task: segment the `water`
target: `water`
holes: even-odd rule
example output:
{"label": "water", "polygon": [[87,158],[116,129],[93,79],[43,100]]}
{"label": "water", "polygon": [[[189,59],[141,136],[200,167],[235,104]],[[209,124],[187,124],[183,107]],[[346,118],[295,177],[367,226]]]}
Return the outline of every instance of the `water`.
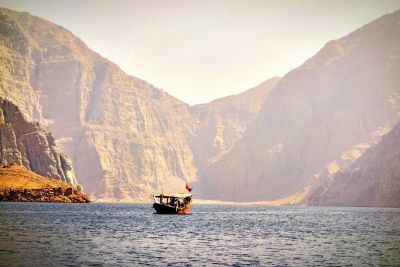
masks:
{"label": "water", "polygon": [[154,214],[151,205],[135,204],[105,204],[99,203],[81,204],[29,203],[0,203],[0,266],[34,266],[78,265],[101,266],[208,266],[212,265],[221,266],[286,266],[351,265],[358,266],[379,265],[400,266],[400,209],[360,208],[235,206],[203,205],[193,205],[190,215],[183,216]]}

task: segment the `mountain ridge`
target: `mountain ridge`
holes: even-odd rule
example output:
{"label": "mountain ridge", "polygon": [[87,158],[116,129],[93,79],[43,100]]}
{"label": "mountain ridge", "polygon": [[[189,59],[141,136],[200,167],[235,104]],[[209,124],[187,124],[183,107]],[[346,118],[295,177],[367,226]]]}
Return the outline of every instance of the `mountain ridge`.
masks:
{"label": "mountain ridge", "polygon": [[[249,201],[279,199],[298,193],[320,182],[319,174],[328,166],[336,164],[339,169],[344,167],[363,153],[366,149],[360,144],[373,145],[377,137],[381,136],[390,129],[399,119],[399,88],[395,85],[400,83],[397,74],[400,70],[398,43],[400,43],[399,24],[400,10],[376,20],[340,39],[328,42],[316,55],[284,76],[278,83],[268,97],[254,121],[250,124],[243,137],[232,150],[221,159],[206,170],[206,178],[210,192],[201,197],[210,198],[224,197],[224,200]],[[347,153],[355,156],[347,162],[339,160]]]}
{"label": "mountain ridge", "polygon": [[63,149],[73,160],[76,174],[89,194],[114,198],[149,198],[151,191],[170,187],[175,190],[177,184],[184,184],[183,177],[196,177],[194,168],[191,164],[191,155],[182,130],[187,125],[186,121],[190,116],[187,110],[187,105],[158,90],[142,80],[127,75],[115,64],[103,58],[91,50],[68,30],[36,17],[8,10],[1,9],[1,38],[11,45],[2,45],[1,54],[6,61],[0,74],[5,79],[0,88],[0,95],[22,107],[27,116],[42,123],[47,128],[54,133]]}
{"label": "mountain ridge", "polygon": [[384,16],[339,39],[328,42],[317,54],[281,78],[272,78],[259,85],[240,94],[215,100],[208,103],[190,106],[143,80],[126,74],[114,63],[94,52],[68,30],[37,17],[0,8],[0,96],[15,102],[29,119],[37,120],[56,135],[57,142],[73,161],[76,175],[90,195],[106,199],[147,200],[153,191],[181,192],[186,179],[197,184],[199,197],[206,198],[237,201],[250,201],[290,199],[292,195],[304,195],[340,170],[350,165],[397,123],[400,113],[399,79],[396,75],[399,71],[399,11]]}
{"label": "mountain ridge", "polygon": [[379,143],[369,149],[359,158],[352,164],[336,173],[317,188],[308,196],[304,202],[310,205],[347,206],[400,207],[400,123],[396,123],[398,124],[389,132],[383,136]]}
{"label": "mountain ridge", "polygon": [[254,120],[262,105],[279,80],[279,77],[273,77],[254,87],[238,94],[229,96],[212,101],[208,103],[196,105],[189,108],[193,118],[194,128],[193,134],[188,137],[190,145],[194,155],[194,165],[198,168],[200,178],[203,170],[208,164],[229,151],[242,136],[250,123]]}
{"label": "mountain ridge", "polygon": [[[38,121],[54,134],[60,147],[72,159],[76,176],[87,192],[97,198],[133,200],[148,200],[153,191],[171,192],[184,190],[185,180],[196,181],[198,170],[192,160],[198,156],[192,150],[191,138],[197,138],[196,125],[193,121],[193,112],[190,106],[143,80],[126,74],[114,63],[100,56],[69,31],[60,26],[29,14],[0,9],[0,57],[4,59],[0,64],[0,76],[3,81],[0,85],[0,95],[18,105],[28,119]],[[244,122],[231,119],[232,123],[239,126],[239,131],[232,127],[231,135],[235,141],[241,135],[236,133],[242,131]]]}

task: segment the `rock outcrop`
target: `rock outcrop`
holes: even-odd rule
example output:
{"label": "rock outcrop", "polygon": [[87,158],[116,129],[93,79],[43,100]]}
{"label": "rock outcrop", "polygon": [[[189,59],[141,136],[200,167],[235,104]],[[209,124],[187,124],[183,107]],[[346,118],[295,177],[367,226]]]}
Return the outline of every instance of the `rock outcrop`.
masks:
{"label": "rock outcrop", "polygon": [[282,78],[268,96],[256,119],[248,128],[243,137],[230,152],[210,166],[206,171],[207,190],[202,197],[207,198],[241,201],[271,200],[283,198],[300,192],[304,192],[323,181],[322,173],[326,171],[332,174],[354,162],[370,146],[374,145],[382,135],[392,128],[400,120],[400,23],[400,10],[392,14],[386,15],[364,26],[345,37],[328,43],[314,56]]}
{"label": "rock outcrop", "polygon": [[13,165],[0,166],[0,201],[31,202],[48,202],[81,203],[86,203],[90,202],[89,198],[77,189],[66,183],[38,175],[28,170],[23,167],[12,164]]}
{"label": "rock outcrop", "polygon": [[75,187],[79,186],[76,180],[73,170],[71,162],[65,155],[60,152],[56,145],[55,140],[52,134],[46,132],[40,127],[39,123],[35,123],[27,122],[19,110],[18,107],[6,100],[0,99],[0,164],[4,165],[11,164],[16,164],[24,167],[40,175],[52,178],[69,184]]}
{"label": "rock outcrop", "polygon": [[16,12],[6,9],[0,9],[0,96],[10,100],[17,104],[29,120],[39,121],[45,128],[53,133],[62,149],[72,160],[76,176],[88,194],[101,198],[126,199],[149,199],[151,193],[164,188],[164,192],[184,190],[184,179],[196,180],[196,170],[192,163],[192,154],[185,138],[185,134],[191,131],[191,117],[187,105],[140,79],[127,75],[113,63],[95,53],[69,31],[61,27],[27,13]]}
{"label": "rock outcrop", "polygon": [[400,207],[400,122],[390,132],[383,136],[382,140],[376,145],[369,149],[349,167],[339,171],[332,177],[328,179],[309,196],[306,202],[311,205],[350,206],[366,206],[389,207]]}

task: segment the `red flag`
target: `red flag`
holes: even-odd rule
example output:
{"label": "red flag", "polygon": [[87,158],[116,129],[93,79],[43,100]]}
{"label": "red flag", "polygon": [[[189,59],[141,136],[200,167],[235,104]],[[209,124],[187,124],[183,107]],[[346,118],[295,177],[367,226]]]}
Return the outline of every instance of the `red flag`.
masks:
{"label": "red flag", "polygon": [[187,189],[190,193],[192,189],[192,188],[193,187],[189,186],[186,182],[186,191]]}

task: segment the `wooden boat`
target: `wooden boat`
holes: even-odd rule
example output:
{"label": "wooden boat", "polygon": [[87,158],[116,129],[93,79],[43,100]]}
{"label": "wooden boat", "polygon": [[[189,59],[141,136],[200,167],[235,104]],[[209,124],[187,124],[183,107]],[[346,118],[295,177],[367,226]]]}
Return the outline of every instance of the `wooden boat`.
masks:
{"label": "wooden boat", "polygon": [[153,207],[156,211],[156,213],[161,214],[187,214],[189,211],[192,200],[192,194],[175,194],[167,195],[161,194],[159,195],[153,195],[154,201]]}

